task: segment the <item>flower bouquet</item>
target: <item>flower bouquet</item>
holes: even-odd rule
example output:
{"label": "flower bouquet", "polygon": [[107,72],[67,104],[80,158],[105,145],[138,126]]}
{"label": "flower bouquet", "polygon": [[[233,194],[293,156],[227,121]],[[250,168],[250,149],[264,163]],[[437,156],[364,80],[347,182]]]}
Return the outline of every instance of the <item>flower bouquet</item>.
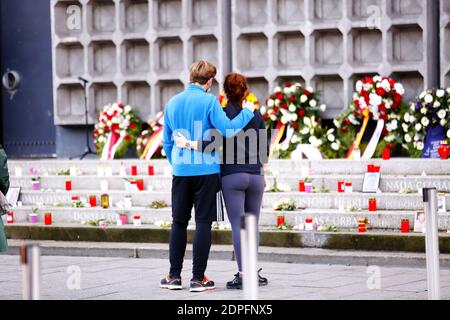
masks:
{"label": "flower bouquet", "polygon": [[[399,83],[392,79],[380,76],[366,77],[356,83],[356,91],[354,94],[352,104],[347,108],[335,119],[334,123],[338,130],[338,136],[341,143],[342,152],[347,152],[347,157],[352,158],[353,151],[358,148],[365,149],[367,158],[375,157],[381,157],[382,150],[388,147],[394,148],[396,144],[401,143],[402,138],[398,131],[399,123],[402,112],[405,108],[403,101],[403,96],[405,92],[404,87]],[[360,148],[362,138],[370,120],[378,121],[378,125],[384,124],[378,120],[383,120],[385,124],[381,128],[379,137],[375,133],[366,148]]]}
{"label": "flower bouquet", "polygon": [[[273,135],[271,141],[271,153],[277,151],[281,158],[288,158],[299,144],[311,144],[316,147],[320,147],[323,143],[315,132],[320,128],[320,113],[325,111],[326,107],[324,104],[320,105],[314,89],[310,87],[305,88],[299,83],[292,84],[288,83],[283,88],[276,87],[273,94],[266,100],[266,107],[261,107],[260,111],[264,118],[267,127],[272,130],[276,130]],[[281,141],[284,136],[284,142]]]}
{"label": "flower bouquet", "polygon": [[415,101],[411,102],[409,109],[404,114],[401,120],[401,124],[399,130],[402,136],[402,146],[411,157],[431,157],[430,150],[431,144],[445,140],[450,144],[450,105],[449,101],[450,95],[450,88],[447,89],[431,90],[424,91],[417,97]]}
{"label": "flower bouquet", "polygon": [[295,211],[297,207],[295,200],[289,199],[284,198],[277,201],[273,204],[273,210],[278,211]]}
{"label": "flower bouquet", "polygon": [[119,103],[114,103],[105,106],[98,119],[98,123],[95,126],[95,130],[93,135],[98,154],[102,160],[109,160],[117,158],[123,158],[132,145],[135,143],[141,131],[141,121],[136,113],[130,106]]}

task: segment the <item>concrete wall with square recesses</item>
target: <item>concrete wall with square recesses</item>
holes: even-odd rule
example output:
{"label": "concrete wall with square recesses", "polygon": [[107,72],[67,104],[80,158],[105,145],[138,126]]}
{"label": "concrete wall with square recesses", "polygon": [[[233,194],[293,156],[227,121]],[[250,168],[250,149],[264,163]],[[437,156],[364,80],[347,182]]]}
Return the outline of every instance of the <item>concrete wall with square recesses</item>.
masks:
{"label": "concrete wall with square recesses", "polygon": [[[216,64],[219,70],[217,80],[222,80],[225,73],[231,70],[231,50],[229,33],[230,25],[229,20],[230,0],[51,0],[53,56],[54,95],[55,125],[75,125],[84,124],[84,103],[83,88],[78,79],[80,75],[88,80],[89,123],[93,124],[103,105],[116,101],[122,101],[131,105],[139,111],[141,117],[146,120],[160,111],[171,96],[183,90],[188,81],[188,69],[191,63],[198,59],[206,59]],[[219,93],[220,83],[214,83],[213,93]],[[267,92],[268,88],[263,86],[262,91]]]}
{"label": "concrete wall with square recesses", "polygon": [[[210,60],[219,67],[217,81],[222,81],[225,73],[234,70],[246,74],[252,89],[263,102],[275,85],[296,81],[313,86],[320,91],[322,99],[329,107],[324,117],[333,118],[350,102],[355,83],[361,76],[379,74],[390,76],[402,81],[406,88],[406,99],[410,99],[425,87],[450,84],[450,1],[440,1],[440,9],[437,1],[418,0],[103,0],[52,0],[52,26],[55,124],[60,125],[84,124],[84,104],[82,87],[77,79],[80,75],[90,81],[88,92],[90,104],[89,123],[94,123],[97,113],[104,104],[116,100],[131,104],[138,109],[143,120],[161,111],[170,96],[183,89],[188,81],[188,67],[196,59]],[[440,11],[441,44],[439,53],[438,23]],[[219,93],[220,83],[215,83],[213,93]],[[437,66],[440,53],[441,75]],[[79,27],[75,26],[80,12]]]}
{"label": "concrete wall with square recesses", "polygon": [[450,1],[446,0],[440,0],[440,14],[441,12],[440,21],[440,34],[441,38],[440,41],[441,47],[440,45],[441,53],[440,51],[441,69],[441,86],[450,87]]}
{"label": "concrete wall with square recesses", "polygon": [[[437,34],[434,24],[439,14],[439,9],[426,0],[232,0],[232,51],[233,68],[247,75],[253,90],[263,99],[267,97],[269,92],[276,86],[288,82],[297,81],[314,87],[320,92],[322,101],[328,105],[328,109],[324,116],[328,118],[336,116],[351,100],[355,82],[362,76],[373,74],[380,74],[393,77],[402,81],[406,88],[406,99],[412,98],[425,87],[435,86],[438,82],[438,65],[436,59],[438,46],[433,36]],[[442,41],[450,42],[450,5],[445,1],[440,1],[447,13],[441,27],[447,31]],[[444,78],[450,82],[450,49],[441,53],[448,63]]]}

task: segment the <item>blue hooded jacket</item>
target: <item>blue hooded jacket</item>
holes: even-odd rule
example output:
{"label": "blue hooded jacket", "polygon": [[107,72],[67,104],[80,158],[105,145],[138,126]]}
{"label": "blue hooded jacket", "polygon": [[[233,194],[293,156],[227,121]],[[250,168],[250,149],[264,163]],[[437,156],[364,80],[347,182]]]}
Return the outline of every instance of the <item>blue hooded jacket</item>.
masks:
{"label": "blue hooded jacket", "polygon": [[209,140],[213,129],[217,129],[224,137],[230,137],[236,134],[250,122],[254,116],[253,112],[247,109],[243,109],[241,113],[231,121],[224,111],[218,100],[214,95],[205,93],[204,89],[198,85],[190,84],[186,90],[172,98],[168,103],[165,110],[164,124],[163,145],[167,157],[173,168],[173,175],[182,177],[191,176],[202,176],[220,173],[220,156],[217,152],[205,153],[198,151],[186,149],[181,149],[174,145],[174,138],[176,134],[180,133],[187,137],[188,140],[196,141]]}

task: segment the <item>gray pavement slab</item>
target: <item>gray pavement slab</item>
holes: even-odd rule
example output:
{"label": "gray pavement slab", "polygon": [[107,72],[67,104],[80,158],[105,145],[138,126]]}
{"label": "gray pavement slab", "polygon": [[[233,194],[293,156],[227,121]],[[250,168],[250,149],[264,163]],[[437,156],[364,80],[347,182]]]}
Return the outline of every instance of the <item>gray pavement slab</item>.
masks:
{"label": "gray pavement slab", "polygon": [[[157,259],[109,258],[52,256],[43,256],[41,261],[42,265],[42,276],[41,295],[42,299],[57,300],[114,300],[118,299],[141,300],[243,300],[243,292],[224,288],[227,281],[231,280],[236,270],[235,261],[209,261],[207,273],[216,283],[217,289],[210,292],[195,294],[189,292],[188,288],[192,261],[186,259],[183,277],[184,290],[173,292],[159,288],[159,281],[166,274],[169,264],[167,260]],[[368,285],[373,274],[366,266],[321,265],[260,262],[263,273],[270,281],[269,286],[259,289],[259,299],[274,300],[362,300],[427,299],[426,284],[426,270],[417,268],[395,268],[376,266],[379,276],[379,286],[374,289]],[[21,299],[21,267],[17,256],[0,255],[0,300]],[[441,272],[442,297],[450,300],[450,270],[444,269]],[[79,268],[80,289],[70,289],[74,274],[70,272],[70,268]]]}

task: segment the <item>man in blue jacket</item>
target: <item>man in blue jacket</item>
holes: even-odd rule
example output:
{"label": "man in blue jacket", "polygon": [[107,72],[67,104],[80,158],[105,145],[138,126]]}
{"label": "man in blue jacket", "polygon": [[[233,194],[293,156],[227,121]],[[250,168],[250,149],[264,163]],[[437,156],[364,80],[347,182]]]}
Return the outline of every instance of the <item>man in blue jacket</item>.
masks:
{"label": "man in blue jacket", "polygon": [[220,188],[220,160],[217,153],[204,153],[193,150],[188,144],[186,149],[181,149],[174,145],[174,137],[181,132],[188,140],[199,141],[207,139],[212,129],[216,129],[224,136],[229,136],[236,133],[247,125],[254,116],[254,105],[246,103],[241,113],[232,120],[228,118],[216,97],[207,93],[211,87],[217,71],[215,66],[205,61],[197,61],[190,67],[190,84],[186,90],[172,98],[166,105],[163,144],[166,155],[173,168],[172,197],[172,214],[173,220],[170,238],[170,272],[160,283],[161,288],[176,290],[182,289],[181,274],[187,241],[187,227],[191,217],[192,206],[195,208],[195,220],[196,224],[195,237],[193,244],[193,275],[190,285],[190,292],[199,292],[215,289],[215,283],[209,280],[205,275],[211,244],[211,226],[216,217],[216,196]]}

